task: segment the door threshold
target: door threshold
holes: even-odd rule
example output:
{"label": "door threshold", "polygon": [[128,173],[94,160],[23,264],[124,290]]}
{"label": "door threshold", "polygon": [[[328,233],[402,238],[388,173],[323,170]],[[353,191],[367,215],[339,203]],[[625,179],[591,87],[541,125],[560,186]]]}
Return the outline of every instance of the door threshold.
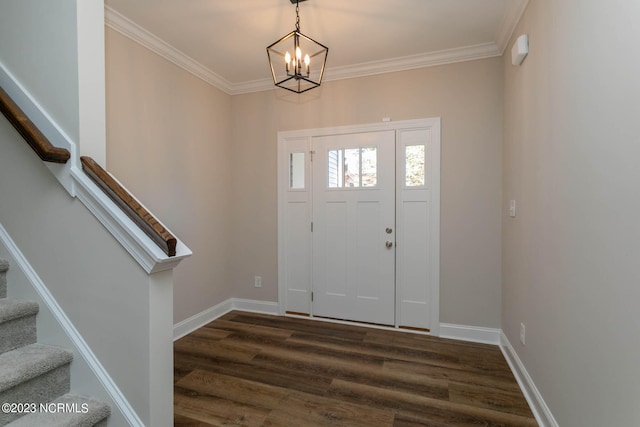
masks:
{"label": "door threshold", "polygon": [[306,317],[310,317],[312,316],[308,313],[297,312],[291,311],[286,311],[285,314],[285,316],[295,316]]}
{"label": "door threshold", "polygon": [[424,335],[432,335],[430,329],[405,326],[395,326],[375,323],[341,319],[319,316],[315,316],[308,313],[304,313],[285,311],[285,317],[301,318],[323,322],[340,324],[353,326],[357,326],[374,329],[400,332]]}
{"label": "door threshold", "polygon": [[318,320],[323,319],[327,321],[332,321],[342,323],[355,324],[359,325],[372,327],[377,328],[395,328],[395,326],[386,324],[382,324],[370,322],[361,321],[346,319],[334,318],[330,317],[318,316],[312,316]]}
{"label": "door threshold", "polygon": [[399,326],[400,329],[404,329],[406,330],[420,332],[427,333],[431,334],[429,333],[431,332],[429,328],[423,328],[407,326]]}

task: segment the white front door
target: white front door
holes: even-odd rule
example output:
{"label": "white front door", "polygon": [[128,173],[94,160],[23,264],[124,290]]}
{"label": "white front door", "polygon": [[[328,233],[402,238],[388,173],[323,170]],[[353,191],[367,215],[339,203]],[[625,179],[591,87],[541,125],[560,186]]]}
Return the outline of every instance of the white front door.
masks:
{"label": "white front door", "polygon": [[395,325],[395,130],[313,137],[311,143],[313,153],[313,239],[312,251],[313,315],[318,316],[388,325]]}
{"label": "white front door", "polygon": [[280,313],[349,320],[425,330],[437,335],[439,326],[440,119],[434,118],[282,132],[278,134],[278,266]]}

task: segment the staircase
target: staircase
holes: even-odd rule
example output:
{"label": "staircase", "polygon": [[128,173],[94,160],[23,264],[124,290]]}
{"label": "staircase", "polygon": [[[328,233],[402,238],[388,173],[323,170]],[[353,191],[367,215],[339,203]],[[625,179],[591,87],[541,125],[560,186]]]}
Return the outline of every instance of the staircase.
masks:
{"label": "staircase", "polygon": [[8,299],[6,275],[9,265],[6,261],[0,259],[0,406],[0,426],[23,427],[77,427],[106,426],[110,408],[104,403],[85,397],[70,394],[70,364],[73,358],[73,353],[66,349],[37,343],[36,316],[39,309],[38,304],[34,302]]}

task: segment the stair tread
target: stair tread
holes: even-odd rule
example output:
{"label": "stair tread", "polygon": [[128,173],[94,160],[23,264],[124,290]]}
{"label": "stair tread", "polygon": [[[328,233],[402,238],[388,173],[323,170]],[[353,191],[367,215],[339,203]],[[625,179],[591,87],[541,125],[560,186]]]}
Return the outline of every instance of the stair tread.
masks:
{"label": "stair tread", "polygon": [[0,354],[0,392],[7,390],[21,383],[37,377],[45,373],[71,362],[73,357],[73,353],[67,349],[35,343],[10,351]]}
{"label": "stair tread", "polygon": [[[36,402],[59,397],[49,403],[37,406],[35,413],[26,414],[16,419],[14,415],[8,418],[0,416],[0,424],[18,427],[46,426],[51,427],[92,427],[97,424],[104,425],[112,410],[107,404],[88,397],[64,393],[69,390],[68,364],[73,360],[73,352],[67,349],[43,344],[35,343],[35,321],[29,316],[36,316],[39,310],[38,302],[6,298],[6,273],[9,268],[9,262],[0,258],[0,323],[5,345],[0,347],[0,397],[17,397],[26,390],[33,396]],[[57,387],[63,377],[67,385],[63,388]],[[37,389],[42,387],[42,382],[48,392]],[[20,385],[29,382],[28,389]],[[28,338],[15,340],[18,335]],[[29,339],[29,330],[32,334]]]}
{"label": "stair tread", "polygon": [[[41,426],[45,425],[48,427],[89,427],[93,426],[110,415],[110,407],[104,403],[91,398],[70,394],[66,394],[46,405],[49,412],[37,412],[23,416],[8,424],[11,427],[20,427]],[[65,407],[56,406],[59,404]]]}
{"label": "stair tread", "polygon": [[37,314],[39,310],[39,306],[37,302],[32,301],[8,299],[0,299],[0,324],[23,317]]}

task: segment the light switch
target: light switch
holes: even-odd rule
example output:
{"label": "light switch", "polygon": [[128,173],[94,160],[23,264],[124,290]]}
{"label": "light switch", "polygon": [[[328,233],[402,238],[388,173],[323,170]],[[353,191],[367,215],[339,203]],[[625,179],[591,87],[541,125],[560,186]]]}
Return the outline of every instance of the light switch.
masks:
{"label": "light switch", "polygon": [[516,217],[516,201],[514,200],[510,200],[509,209],[509,216],[512,217]]}

